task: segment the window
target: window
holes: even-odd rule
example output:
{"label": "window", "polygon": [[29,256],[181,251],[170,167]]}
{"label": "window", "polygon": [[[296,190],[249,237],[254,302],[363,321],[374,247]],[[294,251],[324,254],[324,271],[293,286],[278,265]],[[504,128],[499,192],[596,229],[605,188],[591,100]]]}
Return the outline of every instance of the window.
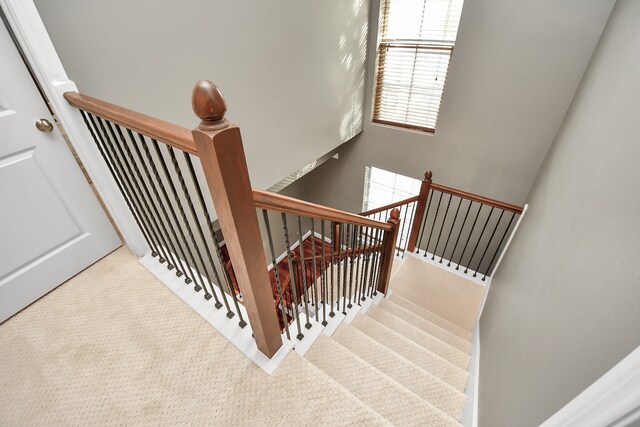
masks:
{"label": "window", "polygon": [[435,129],[448,68],[457,33],[462,8],[463,0],[382,0],[379,34],[378,58],[374,105],[373,122],[434,133]]}
{"label": "window", "polygon": [[[422,182],[420,180],[398,174],[370,166],[366,166],[365,173],[365,179],[362,211],[366,211],[390,204],[394,202],[403,200],[419,194]],[[411,228],[411,224],[407,224],[401,226],[398,238],[398,247],[405,247],[405,243],[409,238]],[[414,215],[415,204],[400,206],[401,214],[401,220],[407,220],[412,221]]]}

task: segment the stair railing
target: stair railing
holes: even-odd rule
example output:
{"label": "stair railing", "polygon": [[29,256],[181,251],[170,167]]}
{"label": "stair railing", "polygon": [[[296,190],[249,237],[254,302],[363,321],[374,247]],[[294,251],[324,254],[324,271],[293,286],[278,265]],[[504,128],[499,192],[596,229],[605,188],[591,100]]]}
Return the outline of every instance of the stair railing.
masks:
{"label": "stair railing", "polygon": [[361,215],[382,220],[386,218],[390,209],[399,209],[406,228],[401,229],[396,245],[396,255],[414,252],[432,261],[476,278],[480,276],[483,282],[489,277],[510,236],[513,232],[518,219],[523,211],[522,207],[432,182],[432,171],[426,171],[418,195],[361,213]]}
{"label": "stair railing", "polygon": [[[385,222],[279,195],[252,189],[239,128],[225,119],[226,103],[216,86],[209,81],[200,81],[194,87],[192,99],[193,109],[202,122],[193,131],[75,92],[65,92],[65,99],[78,110],[150,249],[152,256],[210,301],[217,310],[225,309],[229,321],[237,321],[240,329],[250,324],[258,349],[268,357],[272,357],[282,345],[282,329],[290,338],[289,323],[295,324],[296,339],[302,340],[311,322],[327,323],[338,310],[343,311],[380,292],[387,293],[400,222],[400,210],[392,210]],[[279,276],[279,263],[284,259],[290,276],[283,281]],[[273,232],[274,217],[282,221],[280,234]],[[215,230],[213,207],[217,214],[220,230]],[[276,257],[276,247],[284,249],[284,256]],[[266,252],[271,256],[271,269],[267,268]]]}

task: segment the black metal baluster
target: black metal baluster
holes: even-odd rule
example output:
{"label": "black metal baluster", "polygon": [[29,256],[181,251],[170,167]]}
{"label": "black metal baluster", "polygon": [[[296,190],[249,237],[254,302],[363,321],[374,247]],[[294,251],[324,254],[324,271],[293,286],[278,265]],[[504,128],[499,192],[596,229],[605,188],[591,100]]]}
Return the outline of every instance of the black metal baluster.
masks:
{"label": "black metal baluster", "polygon": [[158,256],[157,248],[155,248],[156,243],[152,243],[152,239],[146,223],[143,225],[144,220],[143,220],[142,215],[137,206],[134,207],[133,196],[122,186],[124,185],[120,178],[116,173],[114,167],[108,159],[93,130],[84,111],[80,110],[81,115],[102,157],[117,185],[132,215],[151,251],[153,258]]}
{"label": "black metal baluster", "polygon": [[321,263],[322,275],[321,279],[322,281],[322,288],[323,318],[322,325],[325,326],[327,325],[326,315],[327,293],[326,267],[325,248],[326,244],[325,235],[325,220],[321,218],[321,225],[322,233],[321,231],[322,245],[321,253],[322,257]]}
{"label": "black metal baluster", "polygon": [[[166,212],[165,201],[170,210],[177,224],[177,220],[167,193],[161,180],[157,169],[151,157],[145,142],[141,136],[141,143],[142,143],[153,171],[156,182],[152,181],[150,176],[147,177],[158,202],[162,210],[173,239],[176,244],[175,249],[176,260],[178,269],[182,271],[186,276],[186,269],[181,259],[182,247],[175,230]],[[130,157],[131,153],[124,136],[119,126],[114,126],[117,132],[122,144],[125,148],[126,152]],[[161,200],[157,188],[159,185],[165,200]],[[210,299],[211,297],[205,288],[205,298]],[[178,277],[182,275],[175,272]],[[135,141],[130,141],[135,145]]]}
{"label": "black metal baluster", "polygon": [[317,265],[315,247],[315,242],[316,238],[315,233],[315,225],[314,218],[310,218],[311,224],[311,240],[312,254],[312,258],[313,266],[312,264],[313,284],[313,292],[315,315],[315,319],[318,323],[319,319],[318,296],[317,281]]}
{"label": "black metal baluster", "polygon": [[[205,249],[207,248],[207,243],[203,232],[192,200],[185,181],[184,177],[173,148],[168,145],[167,149],[185,200],[194,223]],[[201,250],[197,242],[191,226],[185,214],[183,218],[185,222],[185,228],[187,229],[193,248],[202,267],[202,271],[200,272],[195,258],[194,260],[195,274],[201,281],[204,287],[205,281],[205,277],[209,284],[212,292],[216,298],[215,303],[217,309],[222,306],[217,298],[202,255]],[[238,309],[239,325],[242,328],[247,325]],[[210,259],[210,252],[208,249],[207,253]],[[228,310],[227,317],[231,318]],[[215,265],[212,266],[215,270]]]}
{"label": "black metal baluster", "polygon": [[[114,142],[114,146],[124,160],[125,165],[132,175],[131,169],[134,170],[152,208],[160,228],[160,233],[167,251],[168,258],[172,266],[167,266],[169,270],[179,266],[173,252],[173,244],[165,222],[169,218],[160,198],[159,194],[152,180],[151,175],[144,160],[140,157],[137,165],[126,141],[120,141],[117,137],[109,121],[105,121],[107,130],[110,134]],[[145,181],[138,168],[140,164],[147,179],[145,183]],[[136,143],[132,140],[134,148],[138,149]],[[149,191],[149,187],[153,193],[153,197]],[[132,165],[129,169],[129,161]]]}
{"label": "black metal baluster", "polygon": [[[402,221],[401,230],[399,236],[399,241],[396,242],[396,247],[397,245],[396,252],[397,250],[396,255],[399,256],[400,254],[400,249],[402,246],[402,239],[403,239],[407,240],[404,234],[407,221],[406,220],[408,212],[409,205],[401,205],[400,209],[404,208],[404,215]],[[403,258],[404,256],[404,251],[403,253]]]}
{"label": "black metal baluster", "polygon": [[[464,229],[465,224],[473,202],[469,199],[469,204],[466,211],[461,228],[455,243],[454,246],[451,256],[447,264],[447,267],[450,267],[456,252],[457,246]],[[461,204],[463,199],[461,197]]]}
{"label": "black metal baluster", "polygon": [[459,259],[458,264],[456,267],[456,270],[459,270],[460,265],[466,251],[468,244],[473,233],[474,228],[480,213],[483,207],[483,204],[479,204],[479,208],[472,225],[470,231],[469,229],[469,234],[461,255]]}
{"label": "black metal baluster", "polygon": [[[189,273],[194,274],[189,263],[193,256],[190,251],[188,243],[181,224],[176,213],[174,206],[169,197],[158,174],[156,177],[159,183],[169,207],[175,226],[172,231],[175,235],[175,229],[176,227],[181,238],[176,238],[180,252],[177,257],[181,262],[180,257],[184,258],[184,262],[186,263],[186,267],[181,263],[185,276],[189,278]],[[160,167],[162,170],[165,177],[174,200],[180,209],[183,209],[179,201],[176,189],[173,183],[164,158],[161,153],[158,141],[151,139]],[[188,280],[192,281],[193,277]]]}
{"label": "black metal baluster", "polygon": [[[329,288],[329,299],[331,303],[331,310],[329,313],[329,317],[334,317],[336,314],[334,310],[334,306],[340,299],[340,294],[338,294],[338,299],[334,299],[336,282],[338,282],[338,293],[340,290],[340,274],[338,270],[337,278],[334,278],[335,270],[339,269],[335,261],[335,257],[333,253],[336,240],[336,224],[332,222],[331,225],[331,288]],[[338,263],[340,258],[340,248],[338,244]],[[338,225],[338,230],[340,229],[340,225]]]}
{"label": "black metal baluster", "polygon": [[[341,243],[341,248],[344,247],[343,270],[343,278],[342,289],[343,305],[342,311],[346,316],[346,312],[347,284],[348,262],[348,255],[349,257],[348,249],[347,245],[342,245]],[[344,228],[344,233],[341,233],[341,237],[343,241],[348,242],[349,236],[349,232],[350,224],[343,224]]]}
{"label": "black metal baluster", "polygon": [[361,301],[366,301],[366,291],[367,279],[369,275],[369,262],[371,246],[371,240],[369,237],[369,233],[372,231],[367,227],[364,234],[363,251],[363,264],[361,277],[360,284],[360,290],[359,295]]}
{"label": "black metal baluster", "polygon": [[278,269],[275,252],[270,224],[268,216],[268,212],[264,209],[262,209],[263,217],[266,229],[272,259],[272,263],[278,295],[280,302],[280,306],[281,316],[287,338],[291,339],[290,335],[289,326],[282,289],[281,282],[279,276]]}
{"label": "black metal baluster", "polygon": [[354,249],[354,253],[356,254],[356,260],[355,283],[354,301],[360,306],[360,298],[359,300],[361,273],[362,253],[361,249],[362,235],[362,231],[364,227],[360,226],[358,229],[358,235]]}
{"label": "black metal baluster", "polygon": [[300,265],[303,286],[304,308],[305,313],[307,322],[306,321],[305,328],[309,330],[312,326],[309,320],[308,297],[308,293],[307,274],[306,265],[304,259],[304,254],[303,237],[301,223],[301,219],[299,215],[297,217],[298,228],[299,246],[300,259],[301,267]]}
{"label": "black metal baluster", "polygon": [[[110,156],[111,161],[115,164],[120,171],[121,178],[125,179],[130,190],[134,194],[140,205],[144,205],[146,212],[146,216],[152,226],[153,233],[158,243],[158,249],[161,255],[159,261],[162,263],[166,261],[170,264],[167,252],[168,245],[164,241],[160,232],[158,224],[146,199],[141,195],[139,199],[137,195],[141,193],[139,184],[135,179],[134,174],[130,172],[128,176],[129,164],[123,159],[127,167],[126,171],[114,147],[115,143],[107,143],[108,135],[104,126],[100,118],[89,115],[90,118],[98,134],[103,135],[102,141],[106,149]],[[136,167],[137,175],[139,172]]]}
{"label": "black metal baluster", "polygon": [[[381,247],[373,251],[372,270],[373,270],[370,278],[369,291],[369,297],[373,297],[376,288],[377,282],[376,278],[380,263]],[[375,233],[375,245],[378,246],[380,245],[380,237],[382,233],[382,229],[376,229]]]}
{"label": "black metal baluster", "polygon": [[292,307],[293,315],[295,319],[298,333],[296,337],[298,340],[302,340],[304,337],[301,327],[298,310],[298,297],[297,286],[295,280],[295,274],[291,257],[294,252],[291,248],[290,243],[287,224],[286,215],[283,211],[281,214],[282,218],[285,242],[286,246],[288,265],[289,271],[290,285],[293,295],[293,300]]}
{"label": "black metal baluster", "polygon": [[[503,216],[505,211],[501,208],[501,212],[493,231],[487,243],[479,262],[478,263],[474,272],[473,277],[476,277],[477,275],[478,270],[482,264],[482,262],[497,230],[498,227]],[[486,277],[486,273],[485,271],[485,275]]]}
{"label": "black metal baluster", "polygon": [[445,243],[445,246],[443,250],[441,258],[439,262],[440,263],[442,263],[442,261],[446,253],[446,250],[456,222],[462,201],[462,198],[459,198],[460,200],[455,213],[454,218],[449,231],[447,239]]}
{"label": "black metal baluster", "polygon": [[425,249],[424,257],[427,257],[427,254],[429,250],[429,247],[433,232],[436,224],[439,211],[439,208],[442,200],[443,194],[441,191],[439,194],[440,195],[437,204],[433,222],[430,233],[428,239],[427,245]]}
{"label": "black metal baluster", "polygon": [[480,235],[477,241],[473,251],[471,257],[470,257],[464,272],[466,274],[470,265],[471,265],[474,256],[481,240],[487,225],[491,217],[491,215],[494,209],[492,206],[486,221],[483,227]]}
{"label": "black metal baluster", "polygon": [[353,293],[352,295],[353,287],[354,266],[354,262],[356,235],[358,232],[358,226],[352,225],[351,239],[349,244],[351,252],[349,267],[349,273],[348,294],[348,298],[349,302],[347,306],[348,308],[352,308],[352,303]]}
{"label": "black metal baluster", "polygon": [[[183,151],[183,155],[197,196],[202,209],[205,221],[209,230],[209,233],[213,243],[219,263],[224,275],[226,268],[223,257],[220,251],[220,245],[214,229],[202,191],[200,183],[195,171],[190,155]],[[206,250],[207,257],[216,280],[227,312],[231,311],[218,273],[210,250]],[[233,299],[236,310],[241,318],[241,313],[235,293],[232,288],[232,282],[230,277],[224,276],[230,293],[229,294]],[[207,244],[202,233],[201,235],[206,248]]]}
{"label": "black metal baluster", "polygon": [[451,203],[452,195],[450,194],[449,198],[445,212],[440,229],[434,250],[431,260],[435,260],[435,254],[437,250],[442,233],[445,224],[449,209]]}
{"label": "black metal baluster", "polygon": [[[178,193],[166,163],[164,156],[162,156],[158,143],[153,139],[154,147],[159,160],[160,165],[170,189],[176,206],[177,206],[181,216],[182,225],[178,219],[173,207],[173,203],[168,203],[174,216],[174,219],[184,245],[183,251],[184,255],[184,260],[187,265],[187,270],[191,273],[192,277],[188,281],[195,280],[194,267],[191,267],[190,263],[195,264],[195,259],[187,240],[183,229],[183,225],[189,231],[189,224],[182,204],[179,198]],[[187,276],[189,275],[185,272]]]}
{"label": "black metal baluster", "polygon": [[416,244],[415,253],[418,253],[423,239],[427,221],[428,215],[433,197],[434,191],[430,189],[430,192],[427,207],[423,219],[421,219],[421,227],[420,236],[418,240],[418,243]]}
{"label": "black metal baluster", "polygon": [[486,278],[488,273],[491,272],[491,268],[496,257],[500,249],[505,238],[508,233],[512,223],[517,213],[513,212],[504,233],[488,266],[488,268],[484,275],[484,276],[481,281],[485,281]]}

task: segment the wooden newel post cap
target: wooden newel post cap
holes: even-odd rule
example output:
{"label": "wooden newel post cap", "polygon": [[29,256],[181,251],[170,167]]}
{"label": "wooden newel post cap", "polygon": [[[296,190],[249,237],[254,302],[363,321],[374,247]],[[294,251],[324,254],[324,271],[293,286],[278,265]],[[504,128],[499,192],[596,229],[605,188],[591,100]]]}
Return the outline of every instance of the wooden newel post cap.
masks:
{"label": "wooden newel post cap", "polygon": [[201,120],[199,127],[200,130],[219,130],[227,127],[231,124],[224,118],[227,108],[226,103],[223,96],[215,84],[207,80],[201,80],[195,84],[192,94],[192,107],[194,112]]}
{"label": "wooden newel post cap", "polygon": [[432,178],[432,171],[428,170],[427,170],[424,175],[425,180],[431,180]]}
{"label": "wooden newel post cap", "polygon": [[395,221],[399,220],[400,216],[400,211],[398,208],[394,208],[391,212],[390,215],[391,219],[395,220]]}

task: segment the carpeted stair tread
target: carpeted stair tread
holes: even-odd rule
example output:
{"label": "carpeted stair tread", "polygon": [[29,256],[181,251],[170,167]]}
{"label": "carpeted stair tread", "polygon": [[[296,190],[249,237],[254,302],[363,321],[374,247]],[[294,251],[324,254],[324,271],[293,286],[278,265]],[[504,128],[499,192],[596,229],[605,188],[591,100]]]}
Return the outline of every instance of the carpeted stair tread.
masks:
{"label": "carpeted stair tread", "polygon": [[366,362],[378,369],[424,399],[443,412],[457,420],[461,417],[466,399],[466,395],[392,350],[350,325],[344,323],[332,337],[336,341]]}
{"label": "carpeted stair tread", "polygon": [[339,383],[351,393],[386,419],[395,425],[434,426],[460,426],[458,422],[394,380],[358,357],[346,348],[330,338],[322,335],[314,344],[305,357],[329,376]]}
{"label": "carpeted stair tread", "polygon": [[369,309],[366,315],[374,319],[419,345],[429,350],[457,366],[465,370],[468,368],[470,357],[469,355],[421,330],[393,314],[376,306]]}
{"label": "carpeted stair tread", "polygon": [[402,307],[416,315],[421,317],[430,322],[437,325],[462,338],[467,341],[471,341],[472,333],[464,328],[448,320],[413,302],[397,293],[393,292],[388,298],[388,300]]}
{"label": "carpeted stair tread", "polygon": [[471,346],[470,342],[465,340],[443,328],[428,321],[406,309],[388,300],[383,300],[378,306],[378,307],[391,313],[404,320],[419,329],[454,347],[465,353],[469,353]]}
{"label": "carpeted stair tread", "polygon": [[398,333],[387,327],[383,324],[366,315],[359,315],[352,321],[351,326],[359,330],[383,345],[397,353],[460,391],[464,391],[468,380],[469,374],[464,370],[420,346]]}

